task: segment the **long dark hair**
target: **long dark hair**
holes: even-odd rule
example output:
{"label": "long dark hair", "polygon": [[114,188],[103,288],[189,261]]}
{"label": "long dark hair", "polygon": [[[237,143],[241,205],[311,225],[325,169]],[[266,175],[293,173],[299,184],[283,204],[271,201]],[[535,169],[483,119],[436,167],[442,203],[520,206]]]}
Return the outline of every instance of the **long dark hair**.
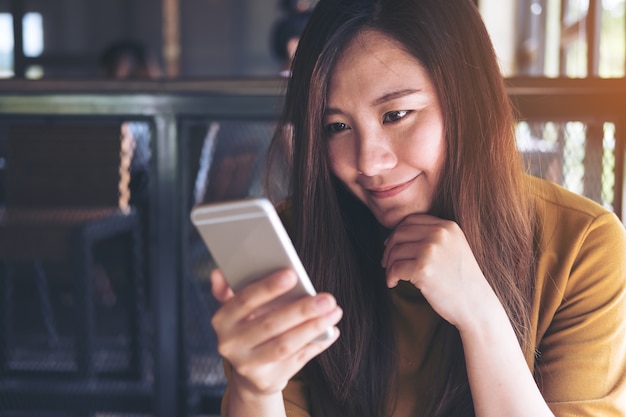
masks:
{"label": "long dark hair", "polygon": [[[333,293],[344,310],[339,341],[305,368],[304,375],[310,385],[315,416],[383,416],[392,402],[396,368],[395,346],[389,297],[380,263],[382,248],[380,227],[371,213],[339,183],[330,170],[324,138],[323,123],[329,77],[338,58],[349,42],[362,30],[377,30],[396,40],[426,68],[438,94],[444,121],[446,153],[441,179],[431,207],[431,214],[455,221],[460,225],[484,274],[505,308],[523,349],[529,353],[530,305],[535,268],[533,211],[526,190],[526,180],[515,144],[512,111],[489,37],[472,0],[320,0],[301,38],[286,96],[283,123],[291,127],[275,137],[270,160],[280,154],[276,150],[287,149],[294,225],[292,238],[317,289]],[[441,380],[436,386],[429,416],[466,416],[474,414],[459,335],[453,326],[447,325],[444,332],[446,351]]]}

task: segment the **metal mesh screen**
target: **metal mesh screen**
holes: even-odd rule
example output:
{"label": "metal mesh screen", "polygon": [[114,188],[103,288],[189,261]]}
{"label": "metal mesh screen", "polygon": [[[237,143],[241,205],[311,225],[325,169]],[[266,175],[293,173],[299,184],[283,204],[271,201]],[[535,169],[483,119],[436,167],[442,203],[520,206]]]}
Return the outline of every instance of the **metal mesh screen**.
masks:
{"label": "metal mesh screen", "polygon": [[[227,121],[223,120],[210,120],[208,121],[191,121],[183,125],[183,135],[186,157],[184,161],[187,193],[188,213],[193,206],[211,202],[263,195],[263,175],[266,153],[274,131],[275,123],[271,122],[248,120]],[[189,382],[201,389],[206,386],[223,387],[225,383],[222,361],[217,352],[215,335],[210,323],[210,318],[218,307],[210,292],[209,274],[215,265],[204,244],[189,221],[184,228],[187,232],[186,242],[185,315],[185,347],[188,360]]]}
{"label": "metal mesh screen", "polygon": [[[125,135],[122,120],[38,120],[0,121],[0,147],[5,167],[1,188],[6,192],[0,206],[0,372],[4,381],[21,381],[29,384],[48,405],[44,407],[25,394],[20,385],[5,383],[6,394],[0,399],[0,416],[17,414],[14,408],[21,410],[18,415],[43,417],[61,415],[90,408],[90,389],[97,387],[103,394],[104,410],[124,408],[123,399],[116,403],[114,391],[123,394],[142,391],[151,381],[151,354],[145,347],[148,330],[143,308],[145,264],[144,241],[142,237],[143,205],[128,190],[138,178],[129,137]],[[81,405],[65,405],[63,398],[82,398],[86,398]]]}
{"label": "metal mesh screen", "polygon": [[574,192],[590,198],[608,209],[613,211],[615,179],[615,124],[608,122],[598,123],[577,121],[559,122],[547,121],[549,122],[521,122],[517,124],[516,131],[518,147],[524,158],[529,173],[557,183]]}

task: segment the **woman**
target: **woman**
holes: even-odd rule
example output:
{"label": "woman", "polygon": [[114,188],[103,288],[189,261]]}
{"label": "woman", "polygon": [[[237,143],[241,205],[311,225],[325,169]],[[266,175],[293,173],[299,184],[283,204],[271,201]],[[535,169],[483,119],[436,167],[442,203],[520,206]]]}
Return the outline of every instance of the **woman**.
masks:
{"label": "woman", "polygon": [[[277,273],[233,295],[217,271],[212,277],[214,296],[224,304],[212,319],[230,378],[222,415],[241,416],[622,416],[626,411],[626,235],[617,217],[589,201],[552,184],[525,176],[515,144],[512,112],[490,42],[475,6],[468,0],[320,0],[302,37],[286,97],[284,123],[292,124],[291,197],[281,208],[295,245],[317,289],[324,292],[265,315],[255,315],[255,310],[295,284],[289,271]],[[336,337],[327,343],[310,342],[327,325],[337,325]]]}

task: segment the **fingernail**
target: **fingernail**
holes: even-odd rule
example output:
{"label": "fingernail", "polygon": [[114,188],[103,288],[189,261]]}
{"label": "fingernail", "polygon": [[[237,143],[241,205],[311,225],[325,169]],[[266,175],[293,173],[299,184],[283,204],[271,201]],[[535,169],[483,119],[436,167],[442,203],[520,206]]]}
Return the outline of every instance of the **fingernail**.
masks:
{"label": "fingernail", "polygon": [[333,305],[334,303],[331,297],[327,296],[317,296],[314,302],[315,302],[315,306],[320,309],[326,309]]}
{"label": "fingernail", "polygon": [[334,309],[333,313],[337,314],[339,318],[343,316],[343,311],[340,306],[339,308],[338,306]]}

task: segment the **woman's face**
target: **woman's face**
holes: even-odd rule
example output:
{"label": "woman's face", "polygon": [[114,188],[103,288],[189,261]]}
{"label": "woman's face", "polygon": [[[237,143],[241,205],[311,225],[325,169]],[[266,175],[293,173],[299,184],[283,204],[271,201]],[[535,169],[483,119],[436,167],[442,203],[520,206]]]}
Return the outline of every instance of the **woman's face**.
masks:
{"label": "woman's face", "polygon": [[324,122],[332,171],[354,195],[368,207],[383,226],[393,228],[409,214],[428,212],[443,165],[445,150],[443,119],[438,97],[428,74],[420,62],[407,52],[394,39],[375,31],[367,31],[355,36],[337,62],[330,79]]}

